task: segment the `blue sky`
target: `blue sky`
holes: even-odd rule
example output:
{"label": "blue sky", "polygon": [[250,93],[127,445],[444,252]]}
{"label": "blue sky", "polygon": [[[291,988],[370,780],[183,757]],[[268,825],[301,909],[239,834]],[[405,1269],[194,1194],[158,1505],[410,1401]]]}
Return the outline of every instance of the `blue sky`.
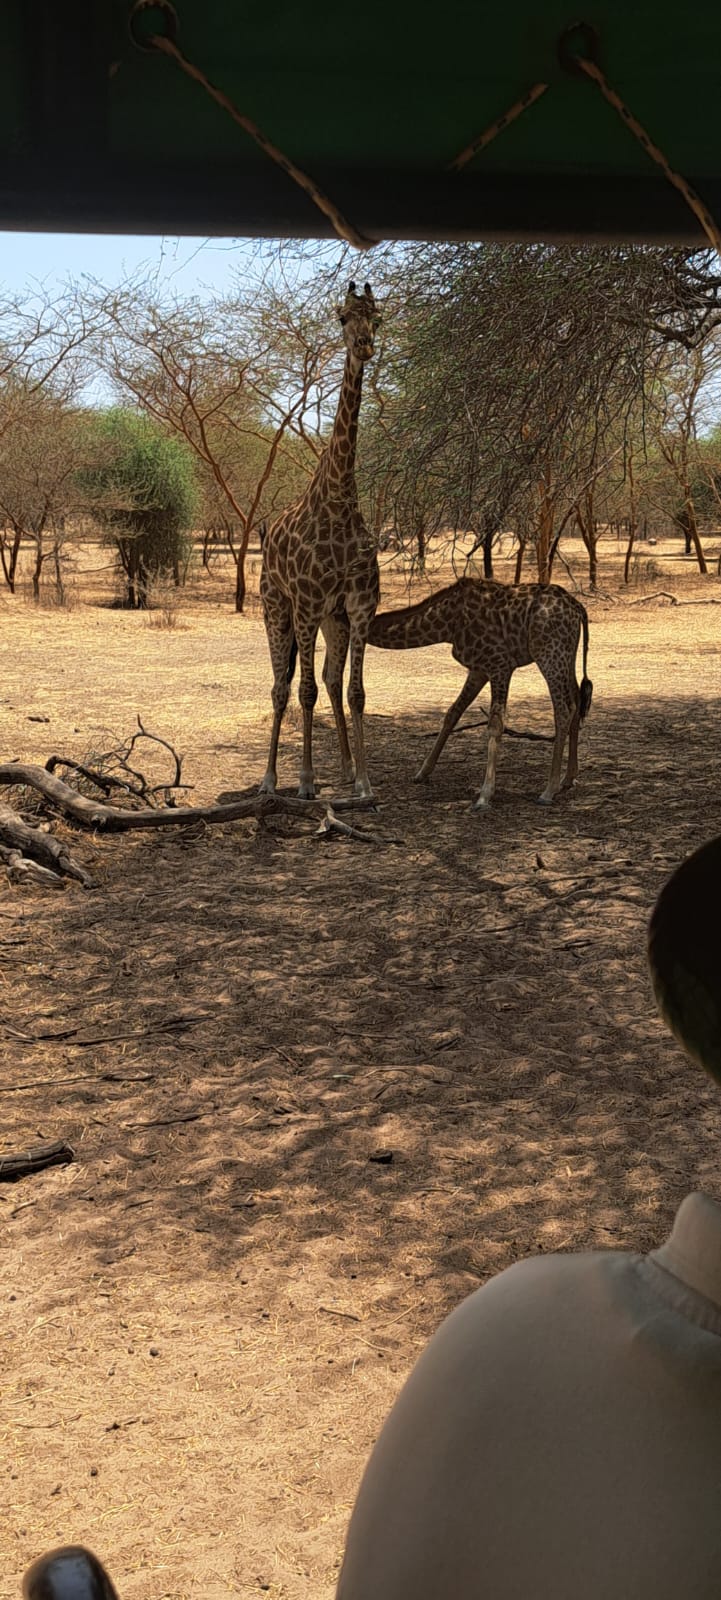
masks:
{"label": "blue sky", "polygon": [[142,266],[157,274],[158,281],[183,294],[221,293],[231,288],[233,276],[256,243],[243,240],[101,235],[6,233],[0,235],[0,290],[20,293],[35,282],[59,287],[69,278],[77,279],[86,274],[111,286]]}

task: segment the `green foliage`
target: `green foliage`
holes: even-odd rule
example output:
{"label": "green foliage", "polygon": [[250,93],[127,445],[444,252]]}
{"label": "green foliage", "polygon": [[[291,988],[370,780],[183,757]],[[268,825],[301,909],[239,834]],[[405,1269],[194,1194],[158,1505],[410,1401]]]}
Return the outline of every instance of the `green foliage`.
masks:
{"label": "green foliage", "polygon": [[146,605],[148,580],[177,571],[191,553],[190,533],[199,498],[193,460],[190,450],[180,438],[169,436],[146,415],[118,406],[98,414],[87,423],[93,432],[97,449],[95,463],[85,474],[87,486],[94,493],[97,514],[115,543],[128,581],[128,604]]}

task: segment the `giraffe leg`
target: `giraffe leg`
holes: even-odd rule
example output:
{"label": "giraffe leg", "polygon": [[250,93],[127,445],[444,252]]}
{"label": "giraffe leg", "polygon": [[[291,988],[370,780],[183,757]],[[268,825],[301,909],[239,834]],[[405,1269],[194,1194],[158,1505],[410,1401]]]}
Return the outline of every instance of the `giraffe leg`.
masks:
{"label": "giraffe leg", "polygon": [[486,772],[482,788],[474,804],[474,810],[484,809],[490,804],[495,788],[497,755],[503,732],[505,714],[510,678],[503,678],[491,683],[492,697],[489,718],[489,734]]}
{"label": "giraffe leg", "polygon": [[313,714],[318,692],[315,674],[315,651],[317,628],[302,627],[296,624],[295,630],[300,666],[299,700],[303,711],[303,748],[298,795],[301,799],[315,799],[315,790],[312,753]]}
{"label": "giraffe leg", "polygon": [[344,668],[348,651],[349,629],[347,624],[334,616],[325,619],[321,626],[326,645],[326,654],[323,672],[323,679],[332,705],[341,756],[341,783],[353,783],[354,771],[343,705],[342,693]]}
{"label": "giraffe leg", "polygon": [[[554,709],[555,736],[548,784],[539,798],[539,804],[550,805],[560,788],[563,756],[566,740],[573,723],[574,714],[578,706],[578,695],[574,697],[573,688],[565,672],[563,674],[546,668],[537,658],[537,663],[548,685]],[[571,758],[571,752],[569,747],[569,766]]]}
{"label": "giraffe leg", "polygon": [[259,792],[273,794],[277,784],[277,755],[281,726],[289,695],[288,669],[294,635],[290,606],[279,608],[271,614],[267,609],[264,617],[274,676],[272,695],[273,721],[267,768]]}
{"label": "giraffe leg", "polygon": [[361,797],[372,799],[372,791],[368,774],[365,747],[363,715],[365,707],[365,693],[363,681],[363,668],[366,639],[365,630],[360,632],[351,625],[350,634],[350,675],[348,693],[348,701],[352,717],[356,775],[355,782],[355,792]]}
{"label": "giraffe leg", "polygon": [[472,670],[468,674],[465,684],[459,696],[446,713],[438,736],[431,750],[414,778],[414,782],[424,781],[433,770],[448,738],[464,712],[478,696],[487,681],[488,675]]}
{"label": "giraffe leg", "polygon": [[580,724],[580,691],[574,677],[574,709],[569,732],[569,746],[567,767],[565,777],[562,786],[563,791],[572,787],[578,772],[578,747]]}

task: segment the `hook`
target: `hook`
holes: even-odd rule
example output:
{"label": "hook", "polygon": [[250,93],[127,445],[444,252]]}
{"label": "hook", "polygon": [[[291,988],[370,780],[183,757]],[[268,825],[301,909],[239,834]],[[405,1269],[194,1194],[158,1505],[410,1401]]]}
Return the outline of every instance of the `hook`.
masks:
{"label": "hook", "polygon": [[[128,19],[128,28],[132,42],[142,51],[152,51],[156,46],[151,42],[153,35],[159,35],[176,44],[179,27],[177,12],[170,0],[135,0]],[[153,22],[150,18],[144,28],[138,29],[138,20],[141,14],[148,11],[161,14],[162,22],[153,26]]]}
{"label": "hook", "polygon": [[600,38],[598,30],[593,24],[582,21],[567,26],[559,37],[557,49],[558,59],[562,68],[566,71],[575,75],[579,75],[583,72],[578,60],[586,60],[598,65]]}

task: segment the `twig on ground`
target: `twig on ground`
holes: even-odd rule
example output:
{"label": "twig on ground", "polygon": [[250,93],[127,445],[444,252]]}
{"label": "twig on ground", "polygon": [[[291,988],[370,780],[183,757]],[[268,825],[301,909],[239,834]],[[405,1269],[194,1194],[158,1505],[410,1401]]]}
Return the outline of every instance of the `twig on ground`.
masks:
{"label": "twig on ground", "polygon": [[352,826],[344,822],[336,816],[332,806],[328,804],[325,816],[316,832],[315,837],[326,837],[332,834],[337,834],[357,840],[361,842],[377,845],[384,844],[401,845],[404,841],[384,835],[371,833]]}
{"label": "twig on ground", "polygon": [[77,1038],[75,1029],[68,1029],[32,1035],[17,1029],[0,1019],[0,1026],[18,1042],[34,1044],[60,1040],[65,1041],[70,1048],[81,1048],[99,1044],[143,1038],[166,1032],[183,1032],[197,1023],[208,1019],[212,1013],[198,1013],[168,1018],[146,1028],[138,1030],[127,1030],[116,1033],[97,1033]]}

